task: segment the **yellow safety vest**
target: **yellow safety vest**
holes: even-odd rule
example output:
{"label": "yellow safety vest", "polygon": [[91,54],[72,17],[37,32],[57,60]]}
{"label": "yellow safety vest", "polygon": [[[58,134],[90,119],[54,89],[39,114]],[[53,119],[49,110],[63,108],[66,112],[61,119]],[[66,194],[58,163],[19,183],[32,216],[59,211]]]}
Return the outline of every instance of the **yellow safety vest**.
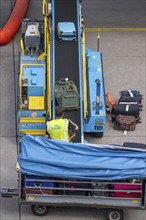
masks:
{"label": "yellow safety vest", "polygon": [[69,142],[68,126],[69,121],[66,119],[57,119],[47,122],[47,131],[49,134],[51,138],[51,139],[56,140],[61,140]]}

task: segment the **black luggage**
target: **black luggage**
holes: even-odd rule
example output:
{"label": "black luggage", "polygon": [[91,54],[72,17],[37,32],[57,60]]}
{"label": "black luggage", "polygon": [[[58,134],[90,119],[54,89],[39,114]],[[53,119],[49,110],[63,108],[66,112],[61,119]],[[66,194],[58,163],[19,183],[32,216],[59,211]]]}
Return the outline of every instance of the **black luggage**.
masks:
{"label": "black luggage", "polygon": [[121,97],[120,99],[119,97],[118,104],[139,104],[139,107],[142,107],[142,105],[139,100],[140,99],[133,97],[135,98],[128,97],[124,98],[126,97]]}
{"label": "black luggage", "polygon": [[96,196],[94,197],[99,196],[108,196],[108,192],[107,191],[105,191],[109,189],[109,185],[107,183],[107,185],[100,183],[92,183],[91,185],[91,189],[94,190],[89,193],[91,196]]}
{"label": "black luggage", "polygon": [[61,188],[62,189],[58,189],[56,192],[57,194],[62,195],[62,194],[65,195],[74,195],[87,196],[89,192],[88,190],[89,188],[89,184],[81,183],[58,183],[57,186],[57,188]]}
{"label": "black luggage", "polygon": [[125,142],[123,145],[123,147],[133,148],[146,149],[146,144],[140,143],[129,142]]}
{"label": "black luggage", "polygon": [[116,104],[118,105],[113,105],[111,113],[113,119],[114,116],[121,115],[125,115],[134,116],[136,119],[139,118],[139,110],[140,112],[139,106],[138,104],[132,105],[120,104]]}
{"label": "black luggage", "polygon": [[124,90],[120,92],[121,98],[120,96],[119,103],[122,103],[122,101],[124,105],[124,102],[131,102],[131,104],[134,103],[132,104],[137,104],[141,105],[142,103],[142,97],[143,97],[141,93],[140,95],[140,92],[136,90]]}

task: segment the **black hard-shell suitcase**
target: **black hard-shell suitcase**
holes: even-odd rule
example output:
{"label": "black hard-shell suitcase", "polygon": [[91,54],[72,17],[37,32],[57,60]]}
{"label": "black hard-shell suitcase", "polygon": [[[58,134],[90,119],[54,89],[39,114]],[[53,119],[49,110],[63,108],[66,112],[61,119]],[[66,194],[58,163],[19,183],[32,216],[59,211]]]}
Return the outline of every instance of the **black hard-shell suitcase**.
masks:
{"label": "black hard-shell suitcase", "polygon": [[140,143],[129,142],[125,142],[123,145],[123,147],[134,148],[132,149],[137,148],[142,149],[146,149],[146,144]]}
{"label": "black hard-shell suitcase", "polygon": [[111,113],[112,117],[119,115],[125,115],[134,116],[136,119],[139,118],[140,111],[139,106],[138,104],[132,105],[120,104],[116,104],[118,105],[113,105]]}

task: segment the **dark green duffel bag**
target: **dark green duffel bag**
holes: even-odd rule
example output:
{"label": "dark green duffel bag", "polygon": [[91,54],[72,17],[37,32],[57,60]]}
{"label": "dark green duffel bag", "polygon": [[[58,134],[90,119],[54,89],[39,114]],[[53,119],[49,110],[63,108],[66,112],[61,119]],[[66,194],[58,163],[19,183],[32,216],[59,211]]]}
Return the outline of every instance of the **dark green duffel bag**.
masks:
{"label": "dark green duffel bag", "polygon": [[55,83],[55,97],[59,105],[60,106],[66,110],[78,109],[79,107],[79,95],[78,90],[74,82],[63,78]]}

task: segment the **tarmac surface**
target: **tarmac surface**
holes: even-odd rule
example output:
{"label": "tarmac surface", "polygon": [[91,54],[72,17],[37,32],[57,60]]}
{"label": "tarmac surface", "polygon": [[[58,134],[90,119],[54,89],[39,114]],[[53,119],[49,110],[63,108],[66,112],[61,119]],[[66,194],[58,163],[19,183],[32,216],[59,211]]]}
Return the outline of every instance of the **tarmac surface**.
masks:
{"label": "tarmac surface", "polygon": [[[146,86],[146,66],[145,62],[146,58],[146,32],[137,31],[116,32],[101,32],[100,37],[100,50],[103,54],[103,61],[105,85],[106,92],[110,92],[118,100],[120,90],[127,89],[133,89],[140,90],[144,96],[143,101],[143,110],[141,113],[142,123],[137,125],[136,131],[128,132],[127,136],[123,136],[122,131],[115,131],[109,117],[107,119],[106,131],[102,139],[95,138],[91,135],[86,135],[86,139],[92,143],[115,144],[122,144],[128,141],[146,143],[146,114],[145,110]],[[0,187],[4,186],[11,187],[17,187],[17,174],[15,170],[17,150],[16,139],[16,106],[15,91],[19,69],[19,50],[20,52],[19,40],[20,30],[11,42],[6,46],[0,47]],[[107,27],[112,28],[129,27],[127,28],[135,27],[137,28],[146,27],[145,18],[145,0],[84,0],[82,4],[86,27]],[[44,220],[50,219],[51,220],[90,220],[105,220],[104,213],[105,211],[89,208],[69,207],[58,207],[56,208],[52,208],[49,214],[41,219]],[[0,204],[0,220],[29,220],[40,219],[31,213],[29,205],[19,207],[18,202],[18,198],[6,199],[1,197]],[[2,27],[10,13],[13,5],[15,1],[11,0],[0,0],[0,27]],[[31,0],[26,17],[42,19],[41,12],[41,1],[35,0]],[[125,210],[125,220],[146,220],[146,212],[137,210]],[[92,49],[96,50],[97,33],[86,33],[86,46]]]}

